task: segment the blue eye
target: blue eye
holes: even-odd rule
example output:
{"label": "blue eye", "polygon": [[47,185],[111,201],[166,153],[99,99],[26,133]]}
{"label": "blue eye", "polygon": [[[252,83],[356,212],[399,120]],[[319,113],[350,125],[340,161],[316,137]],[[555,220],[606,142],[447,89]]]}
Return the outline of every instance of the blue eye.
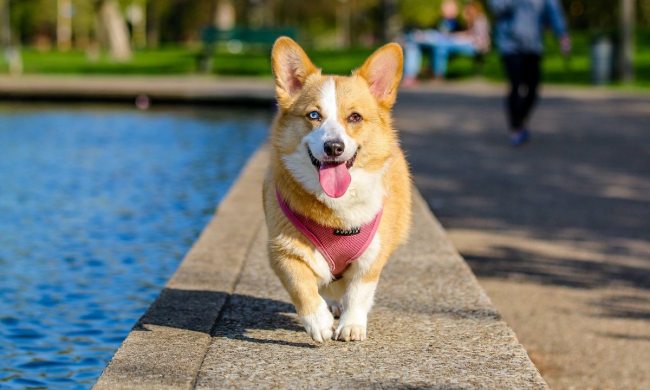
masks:
{"label": "blue eye", "polygon": [[319,112],[317,111],[312,111],[307,114],[308,119],[313,120],[320,120],[321,118],[321,116]]}

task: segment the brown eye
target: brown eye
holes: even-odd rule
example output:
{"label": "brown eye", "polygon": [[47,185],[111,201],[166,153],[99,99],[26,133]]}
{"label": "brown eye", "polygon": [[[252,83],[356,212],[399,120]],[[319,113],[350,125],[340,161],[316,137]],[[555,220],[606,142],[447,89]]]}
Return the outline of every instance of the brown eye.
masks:
{"label": "brown eye", "polygon": [[360,122],[363,118],[362,117],[359,113],[353,112],[355,113],[350,114],[347,119],[349,123],[356,123]]}

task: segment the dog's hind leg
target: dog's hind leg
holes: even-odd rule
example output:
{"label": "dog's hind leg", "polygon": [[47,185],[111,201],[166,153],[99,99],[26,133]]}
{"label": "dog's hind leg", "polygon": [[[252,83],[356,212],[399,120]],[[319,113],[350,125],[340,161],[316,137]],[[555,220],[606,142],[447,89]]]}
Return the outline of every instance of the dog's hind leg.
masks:
{"label": "dog's hind leg", "polygon": [[330,310],[335,318],[340,318],[342,311],[342,305],[341,301],[344,294],[346,285],[343,279],[338,280],[321,287],[319,291],[321,295],[327,303]]}

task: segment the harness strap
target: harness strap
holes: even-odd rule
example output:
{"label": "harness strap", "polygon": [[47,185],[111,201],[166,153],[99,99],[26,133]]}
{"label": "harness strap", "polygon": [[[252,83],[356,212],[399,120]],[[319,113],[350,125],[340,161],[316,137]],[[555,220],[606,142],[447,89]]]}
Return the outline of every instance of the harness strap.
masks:
{"label": "harness strap", "polygon": [[383,209],[379,211],[375,217],[369,222],[357,228],[347,229],[344,230],[325,226],[307,217],[294,212],[289,206],[276,189],[276,197],[280,207],[285,215],[294,226],[306,237],[307,237],[328,262],[330,270],[335,277],[340,277],[350,264],[364,253],[372,241],[377,231],[383,211]]}

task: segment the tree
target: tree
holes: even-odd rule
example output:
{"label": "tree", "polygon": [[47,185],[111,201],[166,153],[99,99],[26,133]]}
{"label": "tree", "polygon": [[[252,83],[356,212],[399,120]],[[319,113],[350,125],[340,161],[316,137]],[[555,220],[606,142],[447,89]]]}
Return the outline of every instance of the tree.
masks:
{"label": "tree", "polygon": [[625,82],[630,82],[633,78],[633,38],[635,19],[635,0],[620,0],[621,4],[621,16],[620,20],[621,38],[619,54],[619,67],[621,80]]}
{"label": "tree", "polygon": [[96,5],[97,15],[99,22],[99,34],[100,38],[109,48],[112,57],[117,61],[126,61],[130,59],[132,55],[128,31],[126,23],[124,18],[120,11],[119,5],[116,0],[96,0]]}
{"label": "tree", "polygon": [[10,11],[9,4],[9,0],[0,0],[0,47],[5,48],[11,45]]}

